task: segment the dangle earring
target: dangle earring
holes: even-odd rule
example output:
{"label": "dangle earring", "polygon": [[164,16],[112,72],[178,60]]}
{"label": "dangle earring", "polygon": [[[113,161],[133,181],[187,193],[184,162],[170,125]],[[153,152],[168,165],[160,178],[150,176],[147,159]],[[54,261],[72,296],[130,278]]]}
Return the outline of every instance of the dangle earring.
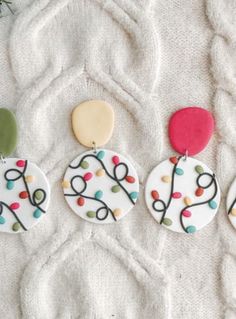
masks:
{"label": "dangle earring", "polygon": [[207,145],[213,133],[214,127],[214,120],[210,112],[200,107],[188,107],[179,110],[172,115],[169,122],[169,136],[170,142],[174,150],[181,154],[179,156],[175,156],[164,161],[154,168],[148,177],[145,189],[145,197],[148,208],[156,221],[170,230],[182,233],[193,233],[207,225],[214,217],[219,206],[220,200],[220,189],[215,174],[202,162],[189,156],[195,155],[202,151]]}
{"label": "dangle earring", "polygon": [[1,187],[0,196],[0,231],[11,233],[19,233],[28,230],[38,223],[41,218],[45,214],[49,204],[50,190],[49,184],[46,177],[39,167],[27,160],[16,158],[5,158],[14,152],[17,142],[17,126],[15,117],[13,113],[7,109],[3,108],[0,108],[0,183]]}
{"label": "dangle earring", "polygon": [[134,168],[128,160],[123,156],[111,150],[96,148],[106,144],[111,138],[114,126],[114,113],[112,108],[107,102],[92,100],[81,104],[74,109],[72,115],[72,128],[75,136],[79,143],[91,149],[73,160],[67,169],[62,184],[65,198],[71,209],[78,215],[84,219],[91,222],[101,224],[106,224],[118,221],[126,215],[134,206],[138,197],[139,185],[138,177]]}

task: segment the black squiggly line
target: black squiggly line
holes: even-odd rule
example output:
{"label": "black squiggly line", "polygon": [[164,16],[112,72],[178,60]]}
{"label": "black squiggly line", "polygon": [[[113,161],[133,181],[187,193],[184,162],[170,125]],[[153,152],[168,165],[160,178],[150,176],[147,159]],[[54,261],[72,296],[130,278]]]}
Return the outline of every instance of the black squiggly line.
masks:
{"label": "black squiggly line", "polygon": [[[100,219],[98,214],[101,209],[105,208],[108,211],[106,212],[110,212],[114,220],[117,221],[117,220],[113,212],[107,205],[105,202],[99,199],[82,194],[86,191],[87,187],[87,183],[84,180],[82,176],[78,175],[74,176],[73,177],[71,180],[71,187],[74,192],[74,194],[64,194],[64,196],[80,196],[84,198],[96,201],[101,203],[102,205],[103,203],[103,207],[98,208],[96,211],[96,218],[99,220],[104,220],[107,218],[108,214],[108,213],[106,214],[104,218]],[[84,183],[84,187],[83,187],[82,191],[78,192],[74,186],[74,184],[73,183],[76,178],[80,178],[83,182]]]}
{"label": "black squiggly line", "polygon": [[[215,178],[215,174],[211,175],[210,173],[205,172],[201,174],[198,175],[196,182],[197,186],[202,188],[204,189],[208,189],[213,183],[214,185],[214,193],[211,198],[202,202],[197,203],[190,205],[185,206],[181,211],[180,214],[180,223],[183,230],[187,233],[187,229],[184,225],[183,220],[183,214],[182,216],[183,211],[188,209],[192,207],[201,206],[207,204],[209,204],[216,196],[218,192],[218,188],[217,183]],[[211,177],[211,179],[210,183],[205,186],[200,185],[200,178],[205,175]]]}
{"label": "black squiggly line", "polygon": [[[90,157],[94,158],[98,161],[99,161],[101,165],[105,171],[107,175],[119,185],[126,194],[134,206],[136,202],[133,200],[128,192],[125,188],[120,182],[124,180],[126,176],[128,175],[129,169],[126,163],[120,163],[114,167],[113,172],[114,173],[115,177],[110,174],[106,168],[102,160],[100,160],[96,155],[90,154],[86,154],[88,155],[83,156],[79,162],[78,165],[75,166],[69,165],[70,168],[75,169],[79,168],[81,164],[86,158]],[[122,179],[118,179],[116,175],[115,175],[115,171],[118,166],[122,166],[121,165],[125,166],[127,175],[126,174]]]}
{"label": "black squiggly line", "polygon": [[0,216],[2,215],[3,211],[3,210],[2,206],[6,207],[13,215],[17,221],[26,232],[28,230],[21,221],[17,215],[7,204],[2,201],[0,201],[0,205],[1,207],[0,212]]}

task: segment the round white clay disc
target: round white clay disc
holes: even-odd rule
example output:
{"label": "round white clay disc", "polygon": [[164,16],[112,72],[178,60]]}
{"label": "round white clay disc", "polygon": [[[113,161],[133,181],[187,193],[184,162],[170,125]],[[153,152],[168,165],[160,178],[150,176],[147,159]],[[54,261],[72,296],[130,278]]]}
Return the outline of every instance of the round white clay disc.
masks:
{"label": "round white clay disc", "polygon": [[50,189],[49,184],[45,175],[36,165],[26,160],[14,158],[4,159],[5,163],[1,162],[0,167],[0,231],[11,233],[18,233],[26,231],[38,223],[45,214],[49,204],[50,194]]}
{"label": "round white clay disc", "polygon": [[176,157],[172,157],[164,161],[154,168],[148,178],[145,189],[145,197],[148,208],[155,219],[161,224],[170,230],[182,233],[193,233],[199,230],[208,224],[214,217],[218,209],[220,201],[220,191],[218,183],[214,174],[205,164],[193,158]]}
{"label": "round white clay disc", "polygon": [[131,163],[123,156],[112,151],[103,149],[99,149],[96,153],[92,150],[84,153],[75,158],[66,171],[62,184],[66,200],[73,211],[82,218],[88,221],[100,224],[105,224],[112,223],[121,219],[132,209],[135,204],[138,197],[139,183],[137,174]]}
{"label": "round white clay disc", "polygon": [[75,135],[78,141],[83,145],[87,147],[93,147],[95,142],[96,148],[105,145],[110,139],[112,135],[114,127],[114,113],[113,109],[109,104],[104,101],[94,100],[90,100],[92,101],[87,101],[81,104],[74,109],[72,115],[72,127]]}
{"label": "round white clay disc", "polygon": [[236,227],[236,179],[235,179],[230,187],[227,197],[226,205],[227,207],[227,211],[229,219],[235,229]]}

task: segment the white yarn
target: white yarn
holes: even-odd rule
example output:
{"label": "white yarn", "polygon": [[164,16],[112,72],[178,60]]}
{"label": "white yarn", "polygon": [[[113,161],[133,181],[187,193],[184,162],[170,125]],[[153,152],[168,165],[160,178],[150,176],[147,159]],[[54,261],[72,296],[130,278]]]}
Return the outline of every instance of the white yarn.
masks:
{"label": "white yarn", "polygon": [[[218,157],[217,170],[225,192],[233,174],[230,165],[235,160],[234,101],[235,92],[233,58],[235,42],[234,0],[207,1],[207,15],[204,1],[162,0],[26,0],[14,2],[17,17],[8,16],[0,20],[0,66],[4,79],[0,75],[0,102],[5,106],[15,108],[20,128],[19,155],[37,163],[46,172],[52,186],[52,197],[50,210],[39,225],[23,235],[10,237],[0,233],[0,268],[3,275],[0,284],[2,294],[0,304],[1,318],[50,319],[106,319],[110,318],[125,319],[216,319],[224,317],[230,319],[235,317],[234,286],[235,258],[234,249],[235,233],[226,221],[223,208],[215,221],[194,236],[182,236],[167,231],[155,222],[146,208],[142,189],[137,206],[120,223],[106,226],[92,225],[78,218],[69,208],[63,198],[60,183],[66,167],[72,159],[85,149],[76,142],[71,130],[70,115],[75,105],[87,99],[104,99],[114,106],[116,117],[114,134],[107,147],[129,156],[143,178],[160,160],[170,156],[173,152],[168,145],[166,126],[171,113],[180,107],[190,105],[200,105],[213,111],[218,123],[216,136],[205,151],[197,156],[211,167],[216,168],[215,158]],[[209,63],[210,47],[213,72],[218,87],[213,83]],[[221,147],[216,147],[220,135]],[[215,93],[214,106],[210,106]],[[222,269],[220,280],[218,269]]]}

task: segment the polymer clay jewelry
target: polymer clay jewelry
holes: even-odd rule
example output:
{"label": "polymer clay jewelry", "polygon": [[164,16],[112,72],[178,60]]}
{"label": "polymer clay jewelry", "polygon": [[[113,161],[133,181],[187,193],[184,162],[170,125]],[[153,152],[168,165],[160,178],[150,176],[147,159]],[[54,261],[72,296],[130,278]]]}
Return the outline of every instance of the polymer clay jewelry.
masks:
{"label": "polymer clay jewelry", "polygon": [[0,231],[11,233],[20,233],[28,230],[38,223],[43,215],[45,215],[49,203],[50,191],[49,184],[43,172],[36,165],[25,159],[13,158],[5,158],[14,152],[17,142],[17,126],[15,117],[13,113],[7,109],[3,108],[0,108],[0,191]]}
{"label": "polymer clay jewelry", "polygon": [[207,225],[214,217],[219,206],[220,200],[220,189],[215,174],[202,162],[189,156],[198,154],[206,147],[213,133],[214,127],[214,120],[210,112],[200,107],[188,107],[179,110],[172,115],[169,122],[169,136],[170,142],[175,151],[179,152],[181,156],[174,156],[164,161],[154,168],[148,177],[145,189],[145,198],[148,207],[155,220],[170,230],[182,233],[193,233]]}
{"label": "polymer clay jewelry", "polygon": [[228,217],[230,221],[234,228],[236,228],[236,178],[231,185],[228,193],[226,202]]}
{"label": "polymer clay jewelry", "polygon": [[113,151],[105,149],[97,149],[97,147],[104,146],[111,138],[114,126],[114,113],[112,108],[107,102],[92,100],[81,104],[74,109],[72,115],[72,126],[75,136],[80,143],[90,149],[73,160],[67,169],[62,184],[66,201],[74,212],[85,220],[95,223],[102,224],[106,224],[116,222],[125,216],[134,206],[138,198],[139,184],[137,173],[131,163],[123,156]]}

